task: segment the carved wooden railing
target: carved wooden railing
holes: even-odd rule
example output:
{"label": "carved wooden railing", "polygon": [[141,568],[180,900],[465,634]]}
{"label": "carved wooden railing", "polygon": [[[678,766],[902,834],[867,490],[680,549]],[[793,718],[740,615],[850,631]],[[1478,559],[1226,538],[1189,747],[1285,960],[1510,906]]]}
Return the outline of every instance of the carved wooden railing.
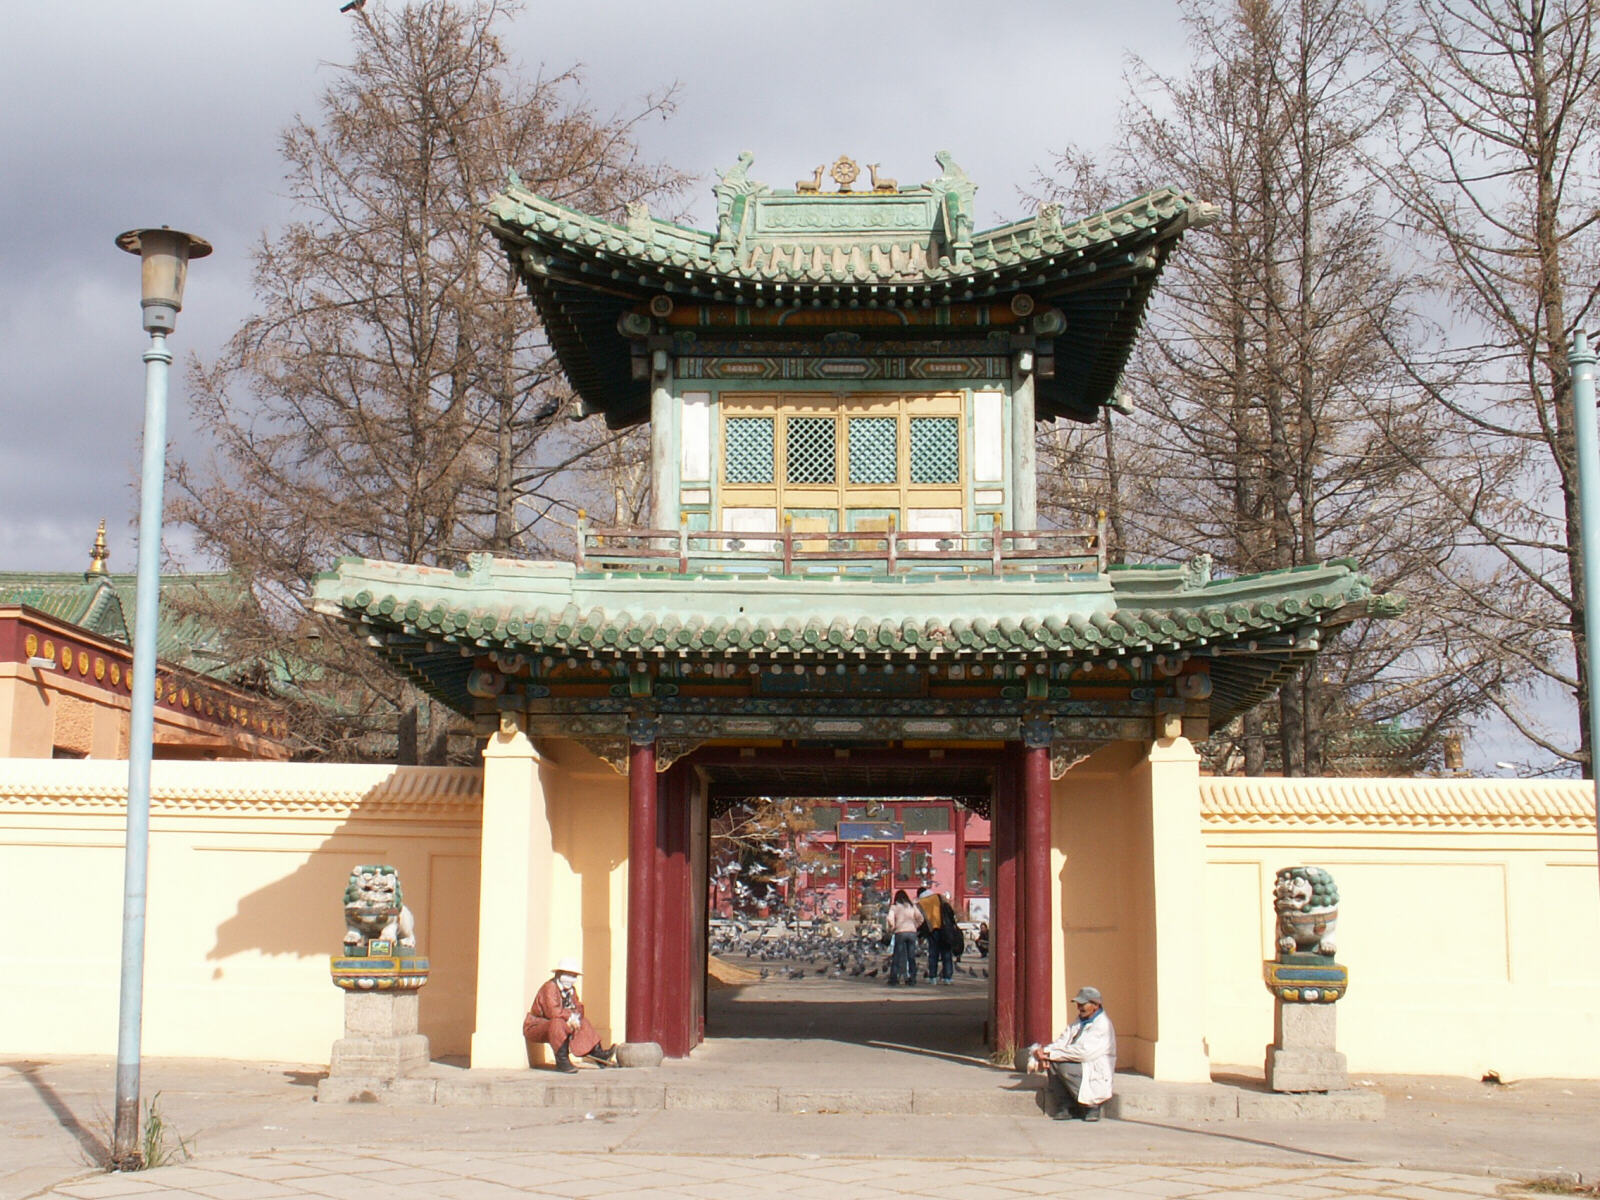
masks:
{"label": "carved wooden railing", "polygon": [[576,565],[581,571],[638,571],[681,574],[698,573],[739,575],[896,574],[927,572],[1001,575],[1039,573],[1102,574],[1106,568],[1106,518],[1101,512],[1093,530],[899,531],[892,522],[886,531],[795,531],[788,520],[780,531],[667,530],[591,526],[581,509],[576,527]]}

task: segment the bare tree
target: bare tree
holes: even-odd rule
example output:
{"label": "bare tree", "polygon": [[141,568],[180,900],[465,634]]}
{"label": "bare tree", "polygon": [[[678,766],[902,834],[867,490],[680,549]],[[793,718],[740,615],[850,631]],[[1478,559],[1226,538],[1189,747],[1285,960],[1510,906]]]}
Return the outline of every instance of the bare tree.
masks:
{"label": "bare tree", "polygon": [[[1591,771],[1584,689],[1583,607],[1573,406],[1567,358],[1572,332],[1592,319],[1600,276],[1600,49],[1595,41],[1600,8],[1593,0],[1417,0],[1407,21],[1376,24],[1407,106],[1393,117],[1389,139],[1402,152],[1385,162],[1384,178],[1400,202],[1408,230],[1430,259],[1434,282],[1453,319],[1438,356],[1411,364],[1413,384],[1428,393],[1450,448],[1449,456],[1412,463],[1457,515],[1465,532],[1439,572],[1432,602],[1452,623],[1456,659],[1494,656],[1484,694],[1535,747]],[[1576,697],[1577,729],[1556,730],[1534,710],[1552,691]]]}
{"label": "bare tree", "polygon": [[[562,501],[559,461],[581,456],[582,444],[547,436],[569,399],[531,307],[478,214],[513,167],[530,189],[592,211],[617,211],[629,198],[671,196],[685,181],[668,168],[642,160],[633,139],[641,120],[670,112],[671,94],[649,98],[632,114],[603,118],[580,100],[574,71],[524,82],[515,73],[497,32],[518,6],[511,0],[421,0],[355,10],[355,56],[323,93],[318,120],[297,119],[281,138],[295,220],[254,252],[259,312],[243,324],[220,359],[192,372],[196,414],[215,444],[210,459],[176,466],[176,519],[192,524],[217,559],[250,577],[263,606],[258,639],[281,643],[281,659],[304,669],[296,685],[322,694],[353,674],[378,692],[375,703],[347,692],[325,709],[329,726],[360,729],[415,702],[407,684],[382,678],[335,630],[313,643],[303,604],[312,576],[345,554],[435,564],[474,550],[512,551],[538,545],[533,520]],[[321,727],[306,751],[326,749],[340,735]]]}
{"label": "bare tree", "polygon": [[805,835],[817,828],[809,813],[811,801],[782,798],[761,798],[737,802],[710,821],[710,868],[714,879],[726,880],[737,910],[748,912],[756,906],[778,906],[795,893],[796,874],[812,869],[823,856],[809,848]]}
{"label": "bare tree", "polygon": [[[1124,552],[1165,557],[1210,553],[1225,570],[1242,573],[1355,556],[1385,590],[1420,580],[1451,543],[1453,521],[1414,484],[1412,463],[1436,458],[1435,435],[1418,410],[1419,394],[1395,358],[1419,337],[1414,281],[1395,266],[1366,162],[1370,139],[1389,114],[1366,22],[1337,0],[1247,0],[1226,4],[1192,0],[1184,6],[1198,65],[1174,78],[1136,64],[1119,153],[1106,172],[1124,193],[1175,180],[1224,210],[1219,225],[1189,241],[1170,266],[1123,389],[1142,416],[1063,448],[1108,512]],[[1281,688],[1276,705],[1256,709],[1210,748],[1217,766],[1300,774],[1339,770],[1362,732],[1402,720],[1418,734],[1407,741],[1412,767],[1437,756],[1444,732],[1483,703],[1463,664],[1445,662],[1426,605],[1397,621],[1349,630]],[[1064,164],[1076,190],[1103,196],[1108,189],[1076,155]]]}

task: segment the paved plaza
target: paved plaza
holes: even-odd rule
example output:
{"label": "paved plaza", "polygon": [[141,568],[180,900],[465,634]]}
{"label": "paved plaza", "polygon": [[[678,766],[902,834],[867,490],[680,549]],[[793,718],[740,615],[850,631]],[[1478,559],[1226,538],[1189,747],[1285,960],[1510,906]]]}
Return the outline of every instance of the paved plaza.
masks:
{"label": "paved plaza", "polygon": [[[1387,1196],[1411,1198],[1510,1194],[1518,1181],[1556,1173],[1592,1181],[1600,1171],[1600,1083],[1534,1080],[1496,1088],[1465,1080],[1382,1078],[1373,1082],[1389,1102],[1381,1121],[1051,1122],[1041,1117],[544,1109],[315,1103],[319,1067],[162,1060],[145,1063],[144,1095],[156,1095],[168,1125],[191,1143],[193,1158],[137,1174],[108,1176],[92,1169],[108,1141],[112,1064],[107,1059],[73,1059],[0,1066],[0,1199],[166,1195],[238,1200],[285,1196],[493,1198],[508,1195],[730,1197],[982,1197]],[[599,1074],[585,1072],[571,1082],[582,1087]]]}
{"label": "paved plaza", "polygon": [[1149,1200],[1154,1197],[1250,1196],[1255,1197],[1378,1196],[1417,1199],[1505,1195],[1506,1180],[1483,1176],[1370,1166],[1194,1166],[1156,1163],[965,1160],[817,1155],[677,1155],[634,1153],[461,1152],[450,1148],[359,1152],[335,1151],[224,1157],[213,1162],[164,1168],[132,1176],[99,1177],[60,1185],[42,1195],[93,1199],[157,1194],[235,1200],[277,1197],[379,1195],[403,1200],[447,1197],[453,1200],[490,1200],[517,1195],[570,1197],[698,1197],[739,1200],[768,1196],[837,1200],[841,1197],[947,1197],[965,1200],[1037,1196],[1069,1196],[1081,1200]]}
{"label": "paved plaza", "polygon": [[[93,1169],[109,1142],[113,1065],[110,1059],[46,1057],[0,1063],[0,1199],[166,1195],[228,1200],[305,1196],[486,1200],[515,1194],[574,1197],[948,1197],[954,1200],[1043,1195],[1091,1198],[1388,1196],[1411,1199],[1508,1194],[1537,1176],[1600,1179],[1600,1081],[1530,1080],[1499,1086],[1443,1077],[1355,1077],[1360,1090],[1382,1094],[1381,1120],[1135,1119],[1056,1123],[1024,1104],[999,1112],[843,1112],[824,1104],[804,1111],[719,1110],[599,1102],[615,1082],[639,1090],[750,1089],[764,1082],[826,1094],[884,1095],[907,1089],[961,1099],[1019,1079],[985,1065],[972,1031],[984,1007],[981,983],[896,991],[843,982],[811,981],[712,992],[708,1028],[718,1033],[691,1057],[654,1070],[510,1073],[569,1093],[574,1105],[517,1106],[527,1089],[497,1091],[498,1103],[317,1103],[324,1065],[146,1059],[141,1094],[156,1097],[167,1125],[190,1144],[193,1158],[136,1174],[108,1176]],[[481,1074],[440,1061],[429,1070],[443,1081]],[[1218,1073],[1226,1087],[1260,1088],[1257,1075]],[[1123,1076],[1128,1092],[1151,1081]]]}

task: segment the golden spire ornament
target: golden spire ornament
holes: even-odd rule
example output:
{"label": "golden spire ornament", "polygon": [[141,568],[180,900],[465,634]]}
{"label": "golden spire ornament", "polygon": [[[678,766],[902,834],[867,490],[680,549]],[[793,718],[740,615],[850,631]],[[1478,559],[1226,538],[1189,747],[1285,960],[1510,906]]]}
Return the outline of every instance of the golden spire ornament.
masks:
{"label": "golden spire ornament", "polygon": [[106,538],[106,523],[103,518],[99,524],[94,544],[91,553],[91,563],[85,575],[92,576],[102,576],[108,574],[107,567],[108,552]]}

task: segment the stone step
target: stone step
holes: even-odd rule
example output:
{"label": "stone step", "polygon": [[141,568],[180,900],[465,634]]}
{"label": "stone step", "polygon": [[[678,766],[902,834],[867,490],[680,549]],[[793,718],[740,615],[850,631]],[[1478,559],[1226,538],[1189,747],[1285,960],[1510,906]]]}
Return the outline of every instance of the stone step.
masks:
{"label": "stone step", "polygon": [[[659,1070],[585,1071],[573,1077],[546,1071],[467,1071],[432,1068],[422,1073],[391,1080],[346,1075],[325,1077],[316,1089],[318,1102],[577,1109],[588,1111],[698,1110],[736,1112],[1030,1116],[1043,1112],[1042,1087],[1039,1079],[1007,1077],[993,1086],[833,1088],[810,1085],[720,1085],[701,1080],[676,1082]],[[1356,1089],[1331,1093],[1283,1094],[1224,1084],[1171,1084],[1120,1073],[1116,1093],[1106,1107],[1106,1116],[1122,1120],[1199,1122],[1237,1120],[1376,1120],[1383,1115],[1382,1095]]]}

